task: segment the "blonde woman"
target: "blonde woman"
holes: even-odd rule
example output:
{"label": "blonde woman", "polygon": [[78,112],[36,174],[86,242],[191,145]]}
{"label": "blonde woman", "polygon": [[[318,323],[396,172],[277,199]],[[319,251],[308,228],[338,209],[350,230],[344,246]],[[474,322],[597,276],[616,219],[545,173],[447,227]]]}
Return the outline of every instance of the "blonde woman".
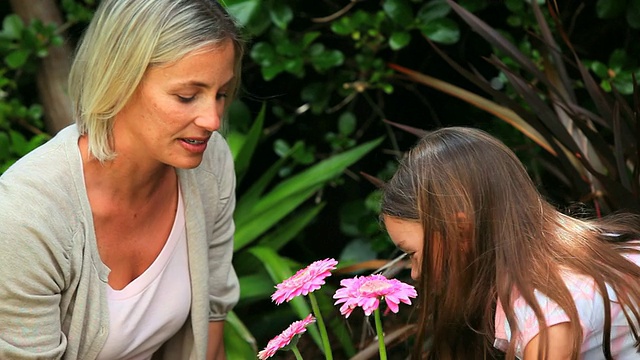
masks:
{"label": "blonde woman", "polygon": [[239,298],[238,280],[231,263],[233,249],[234,169],[231,156],[224,139],[218,134],[224,112],[238,85],[243,45],[236,24],[215,0],[102,0],[79,46],[70,75],[69,89],[75,108],[75,123],[12,166],[0,180],[0,359],[224,359],[222,335],[225,316]]}
{"label": "blonde woman", "polygon": [[394,243],[411,257],[412,277],[418,282],[420,305],[419,330],[414,358],[443,359],[487,359],[498,358],[534,360],[541,359],[639,359],[638,347],[640,291],[640,230],[638,216],[618,215],[603,219],[582,220],[563,215],[541,197],[518,158],[501,142],[480,130],[459,127],[439,129],[425,136],[406,154],[396,173],[383,190],[382,219]]}

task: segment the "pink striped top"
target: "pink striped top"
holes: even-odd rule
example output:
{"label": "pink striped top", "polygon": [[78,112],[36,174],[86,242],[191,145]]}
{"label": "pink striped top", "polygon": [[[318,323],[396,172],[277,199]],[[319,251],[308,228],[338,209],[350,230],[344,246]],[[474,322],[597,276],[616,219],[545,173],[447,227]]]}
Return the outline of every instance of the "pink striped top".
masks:
{"label": "pink striped top", "polygon": [[[583,340],[580,358],[586,360],[603,359],[602,347],[604,322],[604,302],[592,277],[567,273],[562,276],[575,302],[583,332]],[[613,358],[618,360],[639,359],[640,355],[634,346],[634,340],[630,328],[619,303],[616,302],[616,297],[612,290],[607,286],[608,293],[611,300],[611,316],[612,320],[611,333],[611,347]],[[536,316],[531,308],[518,293],[515,293],[514,309],[519,333],[516,339],[516,356],[521,360],[525,348],[529,341],[539,333],[539,326]],[[550,326],[569,321],[568,316],[562,308],[539,291],[535,290],[534,294],[544,314],[547,326]],[[500,302],[498,300],[495,319],[496,328],[495,333],[496,338],[494,346],[501,350],[506,351],[511,337],[510,327]],[[640,266],[640,254],[627,255],[627,258]]]}

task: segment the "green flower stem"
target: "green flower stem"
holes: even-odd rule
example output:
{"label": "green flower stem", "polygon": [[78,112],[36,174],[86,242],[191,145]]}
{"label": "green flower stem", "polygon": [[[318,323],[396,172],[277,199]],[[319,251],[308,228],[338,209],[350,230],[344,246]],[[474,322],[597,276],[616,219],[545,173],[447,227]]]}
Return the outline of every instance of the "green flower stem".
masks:
{"label": "green flower stem", "polygon": [[297,360],[303,360],[303,359],[300,352],[297,347],[298,346],[293,346],[291,349],[295,356]]}
{"label": "green flower stem", "polygon": [[308,293],[309,297],[316,319],[320,332],[324,348],[325,358],[328,360],[333,360],[331,348],[329,341],[327,332],[320,310],[316,299],[313,293]]}
{"label": "green flower stem", "polygon": [[384,333],[383,333],[381,317],[379,308],[378,308],[374,310],[375,318],[375,323],[379,346],[380,360],[386,360],[387,358],[386,351],[386,347],[384,341]]}

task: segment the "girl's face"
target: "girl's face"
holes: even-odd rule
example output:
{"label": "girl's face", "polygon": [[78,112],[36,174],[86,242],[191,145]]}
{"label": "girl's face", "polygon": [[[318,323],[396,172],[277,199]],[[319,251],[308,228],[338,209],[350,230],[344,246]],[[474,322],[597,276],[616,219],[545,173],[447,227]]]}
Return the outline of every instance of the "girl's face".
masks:
{"label": "girl's face", "polygon": [[388,233],[395,245],[402,251],[409,255],[411,262],[411,275],[412,279],[416,280],[420,277],[424,245],[424,231],[422,225],[418,222],[398,218],[384,215],[383,220]]}
{"label": "girl's face", "polygon": [[219,44],[208,46],[188,54],[183,58],[173,63],[148,69],[132,97],[126,105],[116,116],[114,126],[114,136],[116,151],[120,154],[140,163],[157,163],[169,165],[178,168],[194,168],[200,164],[209,139],[213,132],[219,129],[225,105],[225,99],[234,75],[234,48],[230,39]]}

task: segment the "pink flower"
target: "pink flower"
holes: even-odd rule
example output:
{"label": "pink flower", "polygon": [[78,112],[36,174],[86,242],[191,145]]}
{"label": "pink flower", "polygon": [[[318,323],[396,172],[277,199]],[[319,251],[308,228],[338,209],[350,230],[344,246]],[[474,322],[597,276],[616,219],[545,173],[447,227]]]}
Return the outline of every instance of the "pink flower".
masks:
{"label": "pink flower", "polygon": [[329,258],[328,259],[316,261],[305,268],[300,270],[294,275],[276,286],[277,289],[271,297],[274,302],[278,305],[285,301],[289,301],[299,295],[305,295],[318,289],[325,284],[324,279],[331,275],[331,271],[335,269],[338,262],[335,259]]}
{"label": "pink flower", "polygon": [[343,303],[340,309],[341,314],[348,318],[355,307],[361,306],[367,316],[368,316],[379,307],[380,300],[384,299],[389,309],[395,313],[399,310],[399,302],[411,305],[410,297],[415,298],[417,293],[414,287],[395,279],[388,279],[382,275],[376,274],[371,276],[356,277],[349,279],[343,279],[339,284],[344,287],[337,290],[333,297],[336,300],[335,305]]}
{"label": "pink flower", "polygon": [[315,322],[315,318],[310,314],[302,320],[294,322],[286,329],[281,333],[268,342],[267,347],[258,353],[258,358],[261,360],[267,359],[271,357],[279,350],[290,344],[290,343],[295,337],[304,333],[308,325]]}

